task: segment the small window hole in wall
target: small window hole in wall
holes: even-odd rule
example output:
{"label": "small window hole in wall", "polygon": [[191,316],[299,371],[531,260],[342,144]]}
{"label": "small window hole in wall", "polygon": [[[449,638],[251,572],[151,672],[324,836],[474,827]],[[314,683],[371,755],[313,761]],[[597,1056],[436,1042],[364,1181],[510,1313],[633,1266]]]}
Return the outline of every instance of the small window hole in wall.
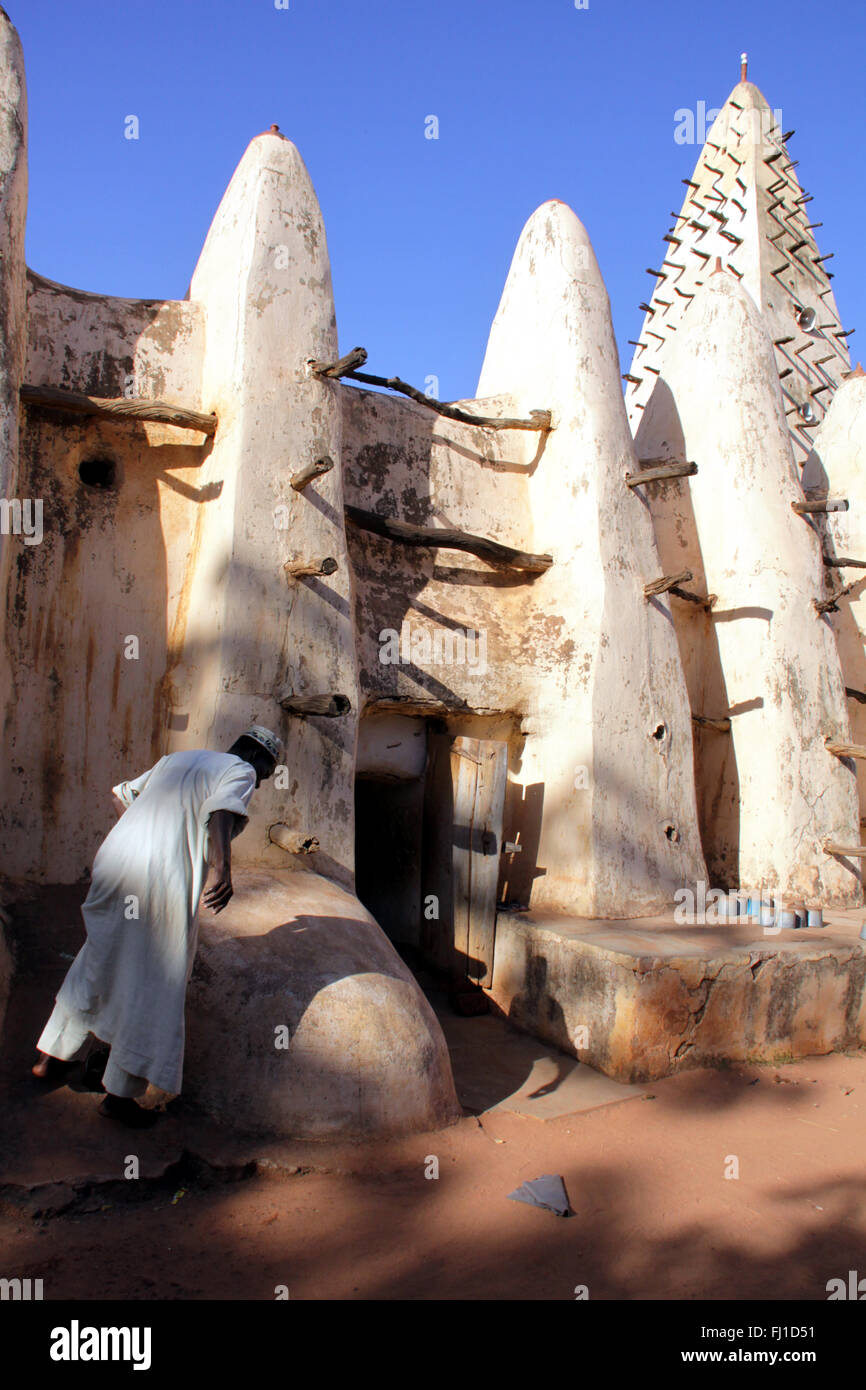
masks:
{"label": "small window hole in wall", "polygon": [[672,842],[675,843],[679,841],[679,832],[673,824],[667,823],[664,827],[664,832],[667,839]]}
{"label": "small window hole in wall", "polygon": [[95,490],[106,491],[112,490],[116,487],[117,471],[115,462],[108,458],[89,458],[82,460],[78,467],[78,475],[82,484]]}
{"label": "small window hole in wall", "polygon": [[662,741],[667,735],[667,726],[663,723],[659,723],[654,730],[652,736],[655,741]]}

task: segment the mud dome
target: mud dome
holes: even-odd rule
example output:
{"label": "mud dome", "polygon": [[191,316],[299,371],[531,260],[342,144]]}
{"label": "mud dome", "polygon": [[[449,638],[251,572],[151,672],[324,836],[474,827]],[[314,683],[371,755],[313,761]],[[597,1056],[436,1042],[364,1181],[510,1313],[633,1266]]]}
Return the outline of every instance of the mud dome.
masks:
{"label": "mud dome", "polygon": [[198,953],[188,994],[188,1026],[184,1094],[224,1122],[277,1135],[316,1138],[404,1133],[442,1127],[460,1117],[446,1045],[438,1021],[412,976],[369,913],[345,889],[315,874],[268,870],[241,870],[234,878],[235,896],[221,915],[201,924]]}

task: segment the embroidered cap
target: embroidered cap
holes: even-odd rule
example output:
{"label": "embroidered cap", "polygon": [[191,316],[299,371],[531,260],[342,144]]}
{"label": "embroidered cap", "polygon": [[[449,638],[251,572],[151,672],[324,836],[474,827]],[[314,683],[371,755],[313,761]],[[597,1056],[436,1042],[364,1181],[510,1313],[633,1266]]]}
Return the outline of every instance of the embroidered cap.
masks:
{"label": "embroidered cap", "polygon": [[268,752],[276,763],[282,746],[281,741],[277,736],[265,727],[257,725],[252,725],[244,731],[242,736],[250,739],[257,743]]}

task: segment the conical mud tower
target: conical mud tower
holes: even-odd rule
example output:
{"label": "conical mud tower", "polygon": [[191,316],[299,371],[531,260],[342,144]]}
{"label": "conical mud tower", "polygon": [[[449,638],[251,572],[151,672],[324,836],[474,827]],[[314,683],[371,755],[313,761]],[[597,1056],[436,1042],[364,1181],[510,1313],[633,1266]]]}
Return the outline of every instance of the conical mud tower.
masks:
{"label": "conical mud tower", "polygon": [[[718,726],[705,734],[726,750],[723,780],[714,761],[699,765],[708,859],[715,873],[729,884],[766,889],[817,903],[852,904],[861,901],[859,871],[827,854],[824,843],[858,843],[857,799],[851,774],[824,744],[849,738],[843,678],[832,629],[819,607],[824,591],[821,548],[810,522],[791,447],[771,342],[757,307],[735,276],[717,272],[701,289],[665,361],[663,414],[666,448],[697,464],[697,474],[681,482],[680,516],[690,512],[692,523],[680,552],[698,572],[715,602],[702,628],[684,628],[694,699],[715,702],[702,707]],[[640,432],[658,442],[654,402],[650,402]],[[672,527],[665,532],[669,563],[674,563]],[[675,431],[669,428],[675,403]]]}
{"label": "conical mud tower", "polygon": [[647,599],[643,589],[662,573],[645,499],[625,480],[638,469],[623,404],[607,294],[586,230],[562,202],[550,202],[533,214],[521,236],[491,333],[477,393],[482,397],[511,391],[522,410],[549,403],[556,423],[529,482],[529,501],[536,533],[553,551],[555,563],[535,584],[535,599],[551,613],[549,650],[538,652],[523,771],[527,781],[544,783],[545,803],[538,860],[545,870],[533,890],[533,906],[553,906],[592,916],[645,914],[669,904],[677,886],[704,877],[693,788],[690,710],[666,598]]}
{"label": "conical mud tower", "polygon": [[[803,484],[808,496],[827,499],[841,509],[817,515],[812,519],[820,535],[825,567],[826,597],[834,601],[827,618],[836,635],[846,690],[852,743],[859,748],[866,747],[866,542],[866,375],[860,366],[840,387],[816,434],[812,452],[803,470]],[[861,754],[854,760],[859,792],[861,824],[866,818],[866,762]]]}
{"label": "conical mud tower", "polygon": [[[259,717],[282,732],[285,764],[296,781],[290,828],[315,836],[334,876],[349,887],[353,881],[353,777],[359,699],[352,615],[353,600],[343,517],[339,388],[312,375],[308,360],[332,360],[337,354],[337,335],[328,251],[322,215],[309,175],[296,147],[275,129],[251,141],[218,208],[190,285],[190,301],[202,307],[206,328],[202,394],[223,422],[208,464],[209,475],[223,482],[202,523],[187,620],[166,687],[176,715],[190,714],[180,746],[196,747],[211,738],[225,739],[258,698]],[[245,843],[238,846],[241,858],[282,865],[283,852],[268,844],[267,825],[285,819],[286,788],[273,784],[257,797]],[[346,713],[318,724],[282,713],[281,699],[341,696]],[[329,557],[333,572],[316,582],[294,580],[285,569]],[[332,467],[316,481],[315,494],[291,487],[296,473],[324,458]],[[220,602],[212,600],[218,574]]]}

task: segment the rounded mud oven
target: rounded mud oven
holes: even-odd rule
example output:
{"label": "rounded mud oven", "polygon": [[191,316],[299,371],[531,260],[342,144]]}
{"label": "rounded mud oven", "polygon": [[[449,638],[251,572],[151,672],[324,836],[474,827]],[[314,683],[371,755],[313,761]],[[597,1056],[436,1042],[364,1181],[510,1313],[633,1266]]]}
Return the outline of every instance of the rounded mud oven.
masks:
{"label": "rounded mud oven", "polygon": [[188,990],[184,1094],[218,1119],[237,1129],[294,1138],[364,1137],[434,1130],[454,1122],[462,1113],[456,1097],[446,1043],[432,1007],[374,919],[350,892],[312,872],[238,869],[234,875],[235,897],[218,917],[201,910],[198,954]]}

